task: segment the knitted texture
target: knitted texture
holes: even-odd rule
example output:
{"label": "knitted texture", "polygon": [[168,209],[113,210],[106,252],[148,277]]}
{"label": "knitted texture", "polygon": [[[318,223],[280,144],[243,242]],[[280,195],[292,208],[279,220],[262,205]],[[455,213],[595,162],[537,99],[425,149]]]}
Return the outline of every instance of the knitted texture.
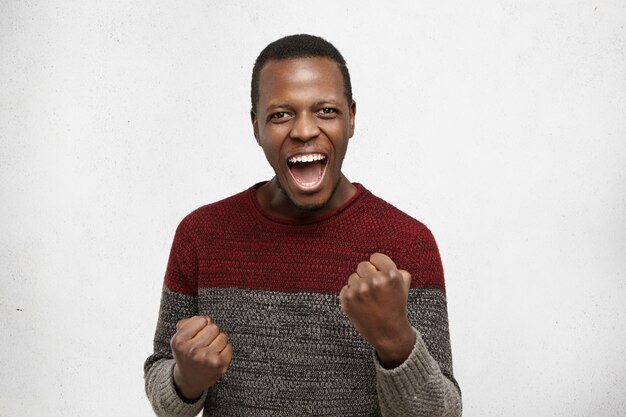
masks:
{"label": "knitted texture", "polygon": [[[146,393],[156,413],[161,416],[194,416],[203,408],[203,416],[459,416],[461,411],[460,391],[453,376],[443,272],[437,247],[430,231],[422,224],[375,196],[358,184],[356,194],[340,208],[308,224],[295,224],[270,216],[259,207],[255,195],[258,184],[249,190],[194,211],[183,220],[177,229],[168,264],[154,343],[154,352],[145,362]],[[408,304],[409,319],[417,334],[416,344],[408,359],[397,368],[386,370],[380,365],[372,348],[356,331],[340,308],[338,294],[359,262],[367,260],[373,252],[384,253],[412,275]],[[209,315],[228,336],[233,348],[233,358],[225,376],[194,404],[187,404],[178,397],[173,385],[172,371],[174,363],[169,343],[178,320],[194,315]]]}

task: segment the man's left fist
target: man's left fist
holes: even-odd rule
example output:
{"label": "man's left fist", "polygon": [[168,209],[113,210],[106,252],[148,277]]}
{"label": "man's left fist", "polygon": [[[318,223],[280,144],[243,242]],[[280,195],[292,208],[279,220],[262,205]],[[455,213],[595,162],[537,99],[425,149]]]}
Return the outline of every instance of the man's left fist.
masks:
{"label": "man's left fist", "polygon": [[382,364],[389,369],[401,364],[409,355],[415,343],[416,336],[408,319],[407,308],[407,303],[411,280],[410,274],[406,271],[397,269],[396,265],[388,256],[378,253],[373,253],[369,260],[359,263],[355,273],[351,274],[346,285],[342,289],[339,295],[342,310],[348,317],[357,331],[374,347]]}

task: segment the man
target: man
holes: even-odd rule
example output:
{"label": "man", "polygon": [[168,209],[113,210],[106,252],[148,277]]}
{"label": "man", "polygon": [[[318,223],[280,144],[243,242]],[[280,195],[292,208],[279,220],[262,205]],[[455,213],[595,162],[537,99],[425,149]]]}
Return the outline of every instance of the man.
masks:
{"label": "man", "polygon": [[349,139],[353,136],[356,110],[348,70],[340,53],[327,41],[306,34],[281,38],[263,49],[253,68],[251,120],[255,137],[275,173],[274,178],[229,198],[197,209],[185,218],[178,227],[169,260],[154,343],[154,352],[145,363],[146,391],[156,413],[162,416],[194,416],[204,407],[204,416],[458,416],[461,412],[460,392],[452,373],[443,272],[435,242],[428,228],[370,193],[362,185],[350,183],[341,170]]}

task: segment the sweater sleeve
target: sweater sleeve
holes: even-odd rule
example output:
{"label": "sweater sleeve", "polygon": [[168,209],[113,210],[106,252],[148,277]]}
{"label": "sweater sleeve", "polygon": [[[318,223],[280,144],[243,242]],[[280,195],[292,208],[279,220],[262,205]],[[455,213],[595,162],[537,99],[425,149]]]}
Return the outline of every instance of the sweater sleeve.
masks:
{"label": "sweater sleeve", "polygon": [[441,262],[436,242],[430,231],[424,225],[398,264],[400,268],[408,270],[412,276],[412,283],[408,298],[407,308],[410,321],[416,333],[416,342],[412,351],[406,361],[396,368],[388,369],[383,368],[374,353],[378,397],[382,415],[386,417],[399,416],[456,417],[461,415],[462,407],[460,388],[453,375],[445,287]]}
{"label": "sweater sleeve", "polygon": [[419,332],[415,329],[417,338],[415,345],[409,357],[404,363],[394,369],[384,369],[374,354],[374,360],[376,369],[378,397],[382,415],[386,417],[414,416],[435,417],[456,417],[461,415],[462,408],[460,392],[455,382],[444,375],[438,364],[431,356]]}
{"label": "sweater sleeve", "polygon": [[176,325],[178,321],[198,314],[197,297],[196,265],[192,241],[187,238],[183,223],[177,229],[170,254],[162,292],[159,314],[153,345],[153,353],[145,360],[144,369],[145,389],[148,398],[156,415],[162,417],[191,417],[197,415],[203,407],[207,393],[205,392],[199,400],[193,403],[184,402],[179,396],[174,386],[173,377],[174,360],[169,341],[176,331]]}

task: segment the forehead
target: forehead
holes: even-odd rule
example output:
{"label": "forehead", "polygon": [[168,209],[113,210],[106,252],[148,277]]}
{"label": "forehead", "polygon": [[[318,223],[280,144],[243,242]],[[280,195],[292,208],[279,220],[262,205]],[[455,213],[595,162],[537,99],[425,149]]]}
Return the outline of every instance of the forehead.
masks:
{"label": "forehead", "polygon": [[279,60],[270,60],[262,68],[259,78],[259,102],[279,98],[275,96],[314,94],[327,96],[332,95],[335,100],[340,100],[345,96],[342,73],[337,63],[331,59],[323,57],[313,57],[309,58],[302,58]]}

